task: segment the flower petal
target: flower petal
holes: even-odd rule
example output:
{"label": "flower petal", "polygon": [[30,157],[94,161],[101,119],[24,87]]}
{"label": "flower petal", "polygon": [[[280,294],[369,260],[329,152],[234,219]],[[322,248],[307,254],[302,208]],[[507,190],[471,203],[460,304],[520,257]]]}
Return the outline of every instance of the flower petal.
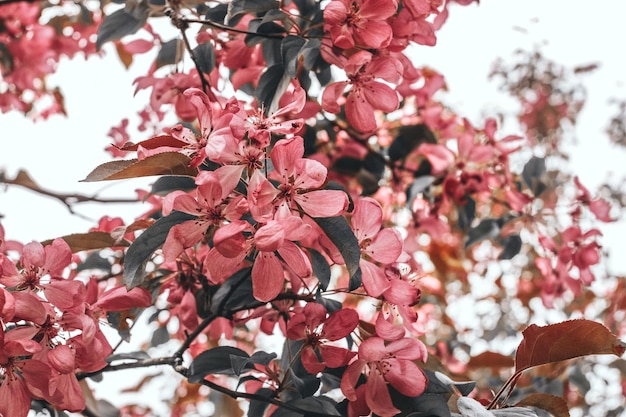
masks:
{"label": "flower petal", "polygon": [[333,217],[341,214],[348,207],[348,199],[345,192],[338,190],[315,190],[303,194],[299,194],[294,197],[294,199],[299,206],[311,217]]}
{"label": "flower petal", "polygon": [[361,258],[360,265],[362,273],[362,283],[368,295],[374,297],[378,297],[388,289],[391,285],[389,281],[386,277],[383,270],[378,266]]}
{"label": "flower petal", "polygon": [[356,385],[361,375],[362,369],[366,364],[366,360],[358,359],[350,364],[346,369],[342,376],[340,386],[341,390],[346,397],[350,401],[354,401],[357,399],[356,390]]}
{"label": "flower petal", "polygon": [[396,408],[393,404],[385,381],[381,374],[377,370],[373,370],[369,374],[366,384],[366,400],[367,404],[374,413],[382,417],[393,417],[400,413],[400,410]]}
{"label": "flower petal", "polygon": [[385,375],[385,379],[396,389],[401,393],[410,397],[415,397],[423,393],[427,384],[427,378],[422,369],[412,362],[407,360],[388,359],[388,363],[391,365]]}
{"label": "flower petal", "polygon": [[252,272],[253,295],[255,299],[263,302],[267,302],[272,300],[282,291],[284,283],[284,271],[281,263],[273,252],[260,252],[255,260]]}
{"label": "flower petal", "polygon": [[348,336],[356,327],[359,321],[359,314],[353,309],[341,309],[332,313],[324,323],[322,333],[322,337],[330,341],[335,341]]}
{"label": "flower petal", "polygon": [[352,216],[351,222],[352,228],[359,242],[360,242],[366,239],[372,239],[379,231],[382,225],[382,209],[379,203],[372,198],[368,197],[358,199],[355,203],[355,207]]}
{"label": "flower petal", "polygon": [[364,251],[366,253],[374,260],[385,264],[389,264],[397,261],[402,252],[403,246],[399,232],[395,229],[387,228],[381,230],[374,238]]}

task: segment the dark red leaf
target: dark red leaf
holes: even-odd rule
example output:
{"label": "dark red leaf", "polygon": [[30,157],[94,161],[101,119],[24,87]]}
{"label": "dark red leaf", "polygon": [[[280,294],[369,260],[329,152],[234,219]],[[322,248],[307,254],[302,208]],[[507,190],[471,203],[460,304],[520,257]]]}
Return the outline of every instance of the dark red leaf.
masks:
{"label": "dark red leaf", "polygon": [[468,363],[468,367],[475,369],[489,368],[497,370],[503,368],[512,368],[516,365],[514,359],[510,356],[501,354],[496,352],[487,351],[475,356],[470,358]]}
{"label": "dark red leaf", "polygon": [[89,182],[123,179],[157,175],[182,175],[195,176],[197,173],[197,169],[189,167],[189,163],[190,159],[185,155],[175,152],[165,152],[150,156],[142,160],[137,159],[113,161],[99,165],[82,181]]}
{"label": "dark red leaf", "polygon": [[527,396],[520,401],[514,406],[519,407],[533,407],[542,409],[549,412],[553,417],[570,417],[569,409],[566,402],[563,398],[554,395],[542,393],[535,393]]}
{"label": "dark red leaf", "polygon": [[[108,248],[116,246],[129,246],[128,242],[124,241],[118,241],[107,232],[97,231],[92,232],[62,236],[62,239],[69,245],[72,252],[73,253],[89,250]],[[52,243],[52,240],[48,240],[41,243],[45,245]]]}
{"label": "dark red leaf", "polygon": [[515,369],[516,373],[535,366],[551,363],[573,358],[596,354],[613,354],[620,356],[624,353],[626,346],[602,324],[588,320],[580,319],[544,326],[531,325],[523,331],[523,339],[517,350],[515,361]]}
{"label": "dark red leaf", "polygon": [[140,142],[136,144],[131,142],[128,142],[118,149],[125,151],[137,151],[138,147],[141,146],[146,149],[155,149],[161,147],[167,147],[182,148],[187,144],[169,135],[161,135]]}

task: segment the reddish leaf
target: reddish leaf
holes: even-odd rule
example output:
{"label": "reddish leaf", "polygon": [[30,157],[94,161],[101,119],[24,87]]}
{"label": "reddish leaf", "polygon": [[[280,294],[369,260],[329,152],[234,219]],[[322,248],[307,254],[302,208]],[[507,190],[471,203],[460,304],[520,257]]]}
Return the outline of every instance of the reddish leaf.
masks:
{"label": "reddish leaf", "polygon": [[161,135],[140,142],[136,144],[128,141],[125,145],[118,149],[125,151],[137,151],[138,147],[141,146],[146,149],[155,149],[161,147],[167,147],[182,148],[187,145],[186,143],[176,139],[169,135]]}
{"label": "reddish leaf", "polygon": [[137,159],[113,161],[102,164],[96,168],[82,181],[87,182],[133,178],[146,176],[159,175],[182,175],[195,176],[197,173],[197,169],[188,167],[190,159],[185,155],[175,152],[165,152],[150,156],[142,160]]}
{"label": "reddish leaf", "polygon": [[[72,253],[75,253],[87,250],[109,248],[115,246],[129,246],[128,242],[124,241],[118,242],[109,233],[100,231],[95,231],[93,232],[62,236],[62,238],[70,247]],[[43,246],[52,243],[52,239],[42,242]]]}
{"label": "reddish leaf", "polygon": [[27,171],[20,169],[18,173],[14,179],[13,182],[18,185],[35,190],[39,190],[40,188],[38,184],[31,178]]}
{"label": "reddish leaf", "polygon": [[570,417],[569,409],[565,400],[560,397],[543,393],[535,393],[527,396],[517,403],[515,406],[520,407],[533,407],[542,409],[549,412],[553,417]]}
{"label": "reddish leaf", "polygon": [[620,356],[624,353],[626,346],[602,324],[588,320],[580,319],[544,326],[531,325],[523,331],[523,339],[517,350],[515,361],[516,374],[531,367],[583,356],[597,354],[614,354]]}
{"label": "reddish leaf", "polygon": [[128,69],[132,63],[133,61],[133,54],[127,51],[124,46],[121,42],[115,42],[116,51],[117,51],[119,57],[126,69]]}
{"label": "reddish leaf", "polygon": [[487,351],[475,356],[470,358],[468,363],[468,367],[475,369],[482,368],[489,368],[497,370],[503,368],[513,368],[515,365],[514,359],[510,356],[501,354],[495,352]]}

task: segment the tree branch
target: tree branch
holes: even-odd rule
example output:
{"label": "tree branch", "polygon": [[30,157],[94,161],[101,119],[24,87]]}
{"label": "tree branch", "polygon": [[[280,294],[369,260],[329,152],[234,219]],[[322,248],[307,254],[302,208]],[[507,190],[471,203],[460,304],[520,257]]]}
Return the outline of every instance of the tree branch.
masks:
{"label": "tree branch", "polygon": [[[80,380],[104,372],[109,372],[127,369],[135,369],[145,367],[161,365],[169,365],[173,367],[176,372],[187,378],[188,368],[181,366],[177,358],[173,357],[164,357],[147,359],[129,363],[123,363],[116,365],[109,365],[98,371],[94,372],[77,374],[77,379]],[[237,391],[224,387],[218,384],[204,379],[201,384],[221,393],[236,399],[241,398],[252,400],[264,401],[289,410],[314,417],[330,417],[334,415],[306,410],[300,408],[281,401],[275,398],[268,398],[260,395]],[[89,416],[93,415],[92,410],[85,410],[83,414]],[[189,336],[186,340],[193,340]],[[200,325],[196,330],[201,329]]]}
{"label": "tree branch", "polygon": [[101,198],[94,195],[90,196],[76,193],[61,193],[49,190],[41,187],[34,181],[30,177],[26,171],[20,170],[16,177],[12,179],[6,176],[4,172],[0,171],[0,184],[12,185],[22,187],[44,196],[50,197],[59,201],[66,206],[71,214],[76,214],[73,209],[73,205],[86,202],[107,203],[136,203],[139,201],[135,198]]}
{"label": "tree branch", "polygon": [[152,358],[141,360],[134,362],[128,362],[122,363],[115,365],[108,365],[98,371],[78,373],[76,376],[78,380],[80,380],[97,375],[104,372],[111,372],[120,370],[141,368],[153,366],[164,365],[169,365],[174,366],[176,362],[176,358],[172,356],[170,357],[166,357]]}
{"label": "tree branch", "polygon": [[280,39],[284,38],[284,34],[274,33],[261,33],[253,32],[235,28],[209,20],[199,19],[189,19],[183,18],[182,20],[188,23],[198,23],[206,25],[219,30],[235,33],[256,36],[265,38],[269,38]]}

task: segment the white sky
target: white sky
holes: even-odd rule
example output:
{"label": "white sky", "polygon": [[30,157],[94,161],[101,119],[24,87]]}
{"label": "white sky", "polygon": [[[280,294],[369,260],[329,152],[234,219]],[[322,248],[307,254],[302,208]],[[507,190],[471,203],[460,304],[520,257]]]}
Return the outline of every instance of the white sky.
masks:
{"label": "white sky", "polygon": [[[584,184],[592,189],[610,176],[622,178],[626,173],[625,153],[610,146],[604,130],[615,109],[607,104],[610,97],[626,97],[626,64],[621,45],[626,36],[623,19],[626,14],[626,2],[619,0],[600,0],[593,3],[573,0],[517,0],[482,0],[479,6],[452,7],[450,19],[438,34],[438,44],[433,48],[419,47],[416,58],[417,65],[428,65],[442,72],[446,78],[450,91],[443,100],[480,127],[483,118],[511,105],[510,99],[497,92],[497,82],[488,82],[487,76],[497,56],[510,60],[516,48],[530,49],[547,39],[547,44],[541,48],[545,56],[567,66],[600,62],[600,69],[583,77],[588,90],[588,102],[580,115],[577,136],[579,141],[572,157],[572,169],[579,174]],[[132,127],[137,123],[136,111],[146,103],[147,95],[133,96],[132,80],[145,73],[149,64],[144,60],[135,63],[127,73],[109,44],[107,57],[85,60],[81,58],[62,64],[57,74],[49,79],[49,85],[60,85],[65,94],[69,118],[57,117],[35,124],[16,113],[0,115],[2,149],[0,153],[0,168],[12,176],[21,168],[26,168],[42,187],[61,192],[98,193],[111,197],[132,197],[137,186],[145,188],[153,179],[144,179],[91,184],[78,182],[99,164],[109,160],[109,155],[102,150],[111,142],[106,134],[111,127],[128,116]],[[47,239],[66,234],[84,232],[102,215],[120,216],[129,222],[144,209],[135,205],[109,206],[87,203],[75,207],[77,211],[92,218],[93,222],[71,216],[62,204],[18,187],[11,187],[0,192],[0,215],[8,237],[24,241]],[[604,226],[604,244],[616,253],[610,264],[612,268],[626,273],[626,260],[618,259],[625,228],[623,224]],[[130,139],[136,142],[147,138],[143,134]],[[501,134],[519,133],[501,130]]]}

